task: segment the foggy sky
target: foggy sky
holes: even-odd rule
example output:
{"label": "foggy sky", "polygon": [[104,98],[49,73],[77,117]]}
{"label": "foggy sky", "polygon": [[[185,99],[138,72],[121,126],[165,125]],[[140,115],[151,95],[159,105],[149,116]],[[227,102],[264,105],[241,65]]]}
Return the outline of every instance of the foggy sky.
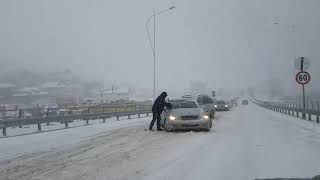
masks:
{"label": "foggy sky", "polygon": [[[24,1],[15,0],[0,0],[0,72],[9,71],[21,68],[42,72],[69,69],[84,79],[106,82],[126,82],[140,87],[153,89],[153,58],[145,28],[145,23],[148,17],[152,15],[154,9],[163,10],[174,4],[177,8],[157,17],[157,89],[175,92],[184,92],[189,86],[190,81],[207,81],[210,87],[216,89],[221,88],[235,90],[245,89],[249,86],[265,86],[270,78],[280,78],[287,92],[297,92],[299,88],[294,81],[294,72],[293,59],[295,55],[309,57],[311,61],[312,88],[320,89],[319,55],[320,31],[319,11],[320,1],[316,0],[178,0],[174,1],[160,0],[31,0]],[[297,29],[293,34],[286,25],[273,25],[274,21],[284,24],[294,24]]]}

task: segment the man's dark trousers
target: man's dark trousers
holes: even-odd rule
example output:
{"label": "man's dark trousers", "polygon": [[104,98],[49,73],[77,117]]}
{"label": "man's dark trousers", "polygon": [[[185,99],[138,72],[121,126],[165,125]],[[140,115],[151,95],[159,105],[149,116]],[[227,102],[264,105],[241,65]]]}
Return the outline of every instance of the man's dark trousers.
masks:
{"label": "man's dark trousers", "polygon": [[153,118],[150,124],[149,129],[150,130],[152,130],[153,126],[156,120],[157,122],[157,130],[161,130],[160,124],[161,116],[160,118],[160,113],[155,111],[154,113],[153,111]]}

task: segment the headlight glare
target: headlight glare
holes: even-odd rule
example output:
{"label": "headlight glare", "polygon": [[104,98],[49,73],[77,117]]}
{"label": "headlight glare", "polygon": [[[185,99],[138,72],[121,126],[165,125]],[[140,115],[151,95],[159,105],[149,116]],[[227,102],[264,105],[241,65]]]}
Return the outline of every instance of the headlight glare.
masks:
{"label": "headlight glare", "polygon": [[202,117],[204,117],[204,119],[209,119],[209,115],[206,114]]}
{"label": "headlight glare", "polygon": [[170,115],[169,118],[171,120],[175,120],[176,118],[176,116],[172,115]]}
{"label": "headlight glare", "polygon": [[219,106],[215,105],[213,106],[216,108]]}

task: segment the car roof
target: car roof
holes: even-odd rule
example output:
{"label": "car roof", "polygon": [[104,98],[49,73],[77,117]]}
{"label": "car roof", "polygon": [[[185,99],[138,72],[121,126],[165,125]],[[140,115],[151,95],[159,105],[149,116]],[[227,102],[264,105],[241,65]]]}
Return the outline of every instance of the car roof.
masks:
{"label": "car roof", "polygon": [[197,97],[203,96],[210,97],[209,95],[205,94],[199,94]]}
{"label": "car roof", "polygon": [[214,102],[222,102],[227,103],[227,101],[223,100],[217,100]]}
{"label": "car roof", "polygon": [[191,98],[190,99],[188,98],[173,98],[175,99],[170,99],[169,102],[172,101],[192,101],[196,102],[196,100]]}
{"label": "car roof", "polygon": [[195,99],[195,96],[191,95],[184,95],[179,99]]}

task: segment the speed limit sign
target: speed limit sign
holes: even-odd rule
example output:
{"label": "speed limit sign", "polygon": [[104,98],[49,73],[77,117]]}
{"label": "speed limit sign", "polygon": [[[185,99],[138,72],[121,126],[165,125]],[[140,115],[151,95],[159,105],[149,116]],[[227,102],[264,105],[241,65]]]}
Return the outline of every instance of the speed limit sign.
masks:
{"label": "speed limit sign", "polygon": [[311,77],[309,73],[305,71],[301,71],[296,74],[296,79],[297,83],[301,84],[302,85],[308,84],[310,81]]}

